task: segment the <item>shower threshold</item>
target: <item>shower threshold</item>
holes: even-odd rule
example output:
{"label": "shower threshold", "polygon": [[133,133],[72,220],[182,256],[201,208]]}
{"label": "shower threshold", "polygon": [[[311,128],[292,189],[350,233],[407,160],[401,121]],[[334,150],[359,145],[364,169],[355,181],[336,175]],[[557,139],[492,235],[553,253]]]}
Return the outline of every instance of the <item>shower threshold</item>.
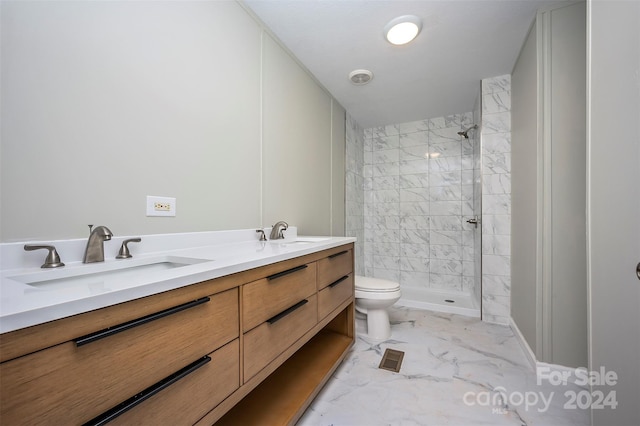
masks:
{"label": "shower threshold", "polygon": [[450,313],[479,318],[480,316],[480,310],[474,303],[471,298],[470,294],[458,292],[445,292],[419,288],[404,287],[400,289],[402,293],[401,299],[397,303],[397,305],[440,312]]}

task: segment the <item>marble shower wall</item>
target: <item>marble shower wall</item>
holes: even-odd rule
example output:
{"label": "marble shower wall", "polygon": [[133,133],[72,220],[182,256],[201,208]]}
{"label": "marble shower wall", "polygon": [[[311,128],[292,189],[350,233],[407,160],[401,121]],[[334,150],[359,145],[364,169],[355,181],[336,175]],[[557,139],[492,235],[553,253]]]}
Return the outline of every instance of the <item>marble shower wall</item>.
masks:
{"label": "marble shower wall", "polygon": [[510,87],[511,83],[510,74],[482,80],[482,233],[482,306],[483,320],[501,324],[509,324],[510,306],[511,270],[510,266],[511,234],[511,121],[510,113],[511,105]]}
{"label": "marble shower wall", "polygon": [[[398,281],[404,287],[415,287],[445,291],[473,292],[476,296],[480,290],[479,276],[482,270],[482,312],[484,321],[509,324],[511,275],[510,264],[511,189],[510,76],[506,75],[482,80],[480,95],[482,102],[477,102],[473,112],[363,130],[351,117],[347,115],[347,158],[346,185],[347,235],[356,237],[356,273]],[[477,194],[480,180],[477,171],[481,163],[482,199],[482,244],[479,248],[480,237],[464,222],[474,214],[473,198],[474,186]],[[456,133],[478,122],[481,114],[482,161],[478,162],[477,141],[463,139]],[[482,251],[482,264],[475,263],[474,249]]]}
{"label": "marble shower wall", "polygon": [[356,274],[360,275],[364,275],[364,250],[365,238],[364,215],[364,179],[363,175],[364,161],[364,131],[354,119],[347,113],[346,120],[346,160],[345,185],[346,229],[346,236],[356,237],[357,241],[355,245],[355,264]]}
{"label": "marble shower wall", "polygon": [[456,133],[472,125],[472,112],[382,127],[365,129],[364,156],[365,274],[369,276],[397,281],[404,287],[468,293],[474,286],[474,229],[464,221],[473,215],[473,148],[471,142]]}

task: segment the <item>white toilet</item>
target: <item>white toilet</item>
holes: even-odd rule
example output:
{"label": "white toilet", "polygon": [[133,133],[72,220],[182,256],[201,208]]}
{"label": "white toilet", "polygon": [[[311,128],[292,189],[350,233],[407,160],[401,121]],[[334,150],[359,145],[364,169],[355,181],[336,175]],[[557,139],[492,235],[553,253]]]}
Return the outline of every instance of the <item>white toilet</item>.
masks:
{"label": "white toilet", "polygon": [[391,306],[401,298],[400,286],[397,282],[381,279],[359,276],[355,276],[355,287],[356,311],[366,315],[367,321],[367,333],[369,338],[376,340],[387,340],[390,336],[390,328],[389,317],[386,309]]}

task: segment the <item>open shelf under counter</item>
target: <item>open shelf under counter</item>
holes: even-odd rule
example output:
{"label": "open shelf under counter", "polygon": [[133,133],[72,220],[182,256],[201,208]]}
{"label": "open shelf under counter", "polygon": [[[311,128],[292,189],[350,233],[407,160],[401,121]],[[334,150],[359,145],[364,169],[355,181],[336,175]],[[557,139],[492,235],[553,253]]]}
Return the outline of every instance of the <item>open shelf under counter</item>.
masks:
{"label": "open shelf under counter", "polygon": [[329,378],[340,364],[353,344],[354,338],[341,333],[329,330],[329,325],[315,336],[216,423],[216,425],[242,426],[259,425],[291,425],[296,423]]}

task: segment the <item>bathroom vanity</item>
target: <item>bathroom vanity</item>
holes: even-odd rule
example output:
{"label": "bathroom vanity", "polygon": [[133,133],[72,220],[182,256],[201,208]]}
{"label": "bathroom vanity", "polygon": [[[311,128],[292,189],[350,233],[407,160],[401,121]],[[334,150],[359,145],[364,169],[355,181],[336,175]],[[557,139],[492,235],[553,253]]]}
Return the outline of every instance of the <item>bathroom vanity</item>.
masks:
{"label": "bathroom vanity", "polygon": [[[188,283],[189,278],[206,276],[206,264],[192,266],[192,273],[180,278],[175,288],[3,333],[0,338],[0,418],[3,424],[176,424],[282,425],[295,423],[343,359],[354,341],[354,298],[353,241],[342,238],[323,243],[283,246],[268,255],[233,266],[229,260],[222,269],[211,262],[211,278]],[[247,244],[253,250],[257,243]]]}

